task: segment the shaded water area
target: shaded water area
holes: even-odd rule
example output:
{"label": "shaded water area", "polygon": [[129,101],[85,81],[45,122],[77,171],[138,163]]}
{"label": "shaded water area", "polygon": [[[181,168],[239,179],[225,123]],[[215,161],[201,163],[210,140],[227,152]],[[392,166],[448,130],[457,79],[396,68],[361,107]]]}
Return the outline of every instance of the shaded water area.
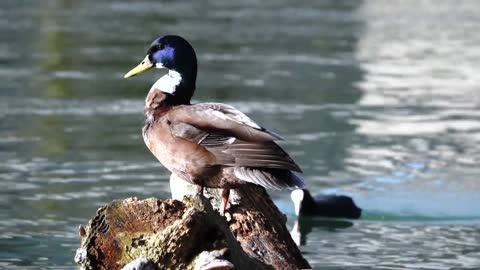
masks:
{"label": "shaded water area", "polygon": [[[46,1],[8,0],[0,2],[0,216],[0,269],[74,269],[73,254],[79,243],[76,226],[92,217],[96,209],[111,200],[129,197],[169,197],[168,174],[147,150],[141,138],[143,100],[152,82],[162,74],[156,71],[134,79],[122,80],[123,74],[140,61],[153,38],[171,32],[187,38],[197,50],[200,71],[195,100],[224,102],[234,105],[260,123],[285,137],[283,145],[303,168],[309,187],[313,193],[338,193],[351,195],[365,213],[360,221],[303,220],[298,224],[303,253],[315,269],[480,269],[480,46],[480,4],[476,1],[334,1],[220,1]],[[294,227],[295,219],[288,192],[273,192],[272,196],[288,217],[290,228]]]}

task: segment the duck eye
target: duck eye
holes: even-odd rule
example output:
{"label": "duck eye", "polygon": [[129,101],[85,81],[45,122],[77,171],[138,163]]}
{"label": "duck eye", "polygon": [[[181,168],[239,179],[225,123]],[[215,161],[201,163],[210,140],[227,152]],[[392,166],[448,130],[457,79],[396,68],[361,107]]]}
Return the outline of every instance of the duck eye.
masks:
{"label": "duck eye", "polygon": [[163,44],[159,44],[158,47],[159,50],[163,50],[165,48],[165,44],[161,43]]}

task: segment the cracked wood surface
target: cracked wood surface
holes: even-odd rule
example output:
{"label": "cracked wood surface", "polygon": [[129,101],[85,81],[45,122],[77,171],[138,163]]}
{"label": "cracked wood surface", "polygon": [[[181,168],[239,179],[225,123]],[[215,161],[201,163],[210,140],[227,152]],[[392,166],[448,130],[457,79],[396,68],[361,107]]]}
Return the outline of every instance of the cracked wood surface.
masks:
{"label": "cracked wood surface", "polygon": [[[286,226],[286,216],[279,211],[263,188],[255,185],[247,185],[232,191],[230,203],[224,218],[214,209],[220,206],[220,190],[206,189],[205,197],[188,195],[181,201],[172,199],[162,200],[152,198],[143,200],[133,198],[113,202],[99,209],[86,228],[80,228],[82,238],[80,250],[86,254],[76,262],[84,269],[120,269],[130,262],[140,257],[147,257],[157,269],[194,269],[201,253],[205,251],[221,254],[221,259],[232,263],[235,269],[307,269],[311,268],[292,239]],[[195,269],[219,269],[221,268],[200,268]]]}

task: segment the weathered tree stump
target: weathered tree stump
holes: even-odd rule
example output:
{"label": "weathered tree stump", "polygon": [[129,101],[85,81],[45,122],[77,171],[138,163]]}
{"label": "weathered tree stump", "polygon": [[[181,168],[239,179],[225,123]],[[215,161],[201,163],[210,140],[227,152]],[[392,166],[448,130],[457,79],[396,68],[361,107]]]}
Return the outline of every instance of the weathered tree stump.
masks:
{"label": "weathered tree stump", "polygon": [[[127,265],[128,269],[257,269],[306,269],[311,268],[298,249],[285,225],[286,217],[279,211],[263,188],[255,185],[248,185],[231,191],[230,206],[223,218],[212,206],[218,209],[220,202],[220,191],[215,189],[206,189],[206,197],[189,195],[194,188],[189,187],[173,197],[187,195],[182,202],[174,199],[160,200],[152,198],[144,200],[130,199],[115,201],[97,211],[96,215],[89,223],[86,228],[80,227],[80,234],[82,238],[81,247],[77,252],[76,261],[83,269],[121,269],[130,262],[140,257],[143,264],[147,259],[150,268]],[[172,179],[176,182],[184,180]]]}

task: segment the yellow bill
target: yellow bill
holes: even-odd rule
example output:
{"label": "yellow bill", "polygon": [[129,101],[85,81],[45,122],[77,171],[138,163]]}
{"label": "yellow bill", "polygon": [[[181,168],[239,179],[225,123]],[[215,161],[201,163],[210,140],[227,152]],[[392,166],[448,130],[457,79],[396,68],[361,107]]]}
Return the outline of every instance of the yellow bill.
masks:
{"label": "yellow bill", "polygon": [[138,65],[132,69],[127,73],[124,76],[124,78],[128,78],[136,75],[148,70],[154,66],[152,62],[149,59],[148,54],[143,61]]}

